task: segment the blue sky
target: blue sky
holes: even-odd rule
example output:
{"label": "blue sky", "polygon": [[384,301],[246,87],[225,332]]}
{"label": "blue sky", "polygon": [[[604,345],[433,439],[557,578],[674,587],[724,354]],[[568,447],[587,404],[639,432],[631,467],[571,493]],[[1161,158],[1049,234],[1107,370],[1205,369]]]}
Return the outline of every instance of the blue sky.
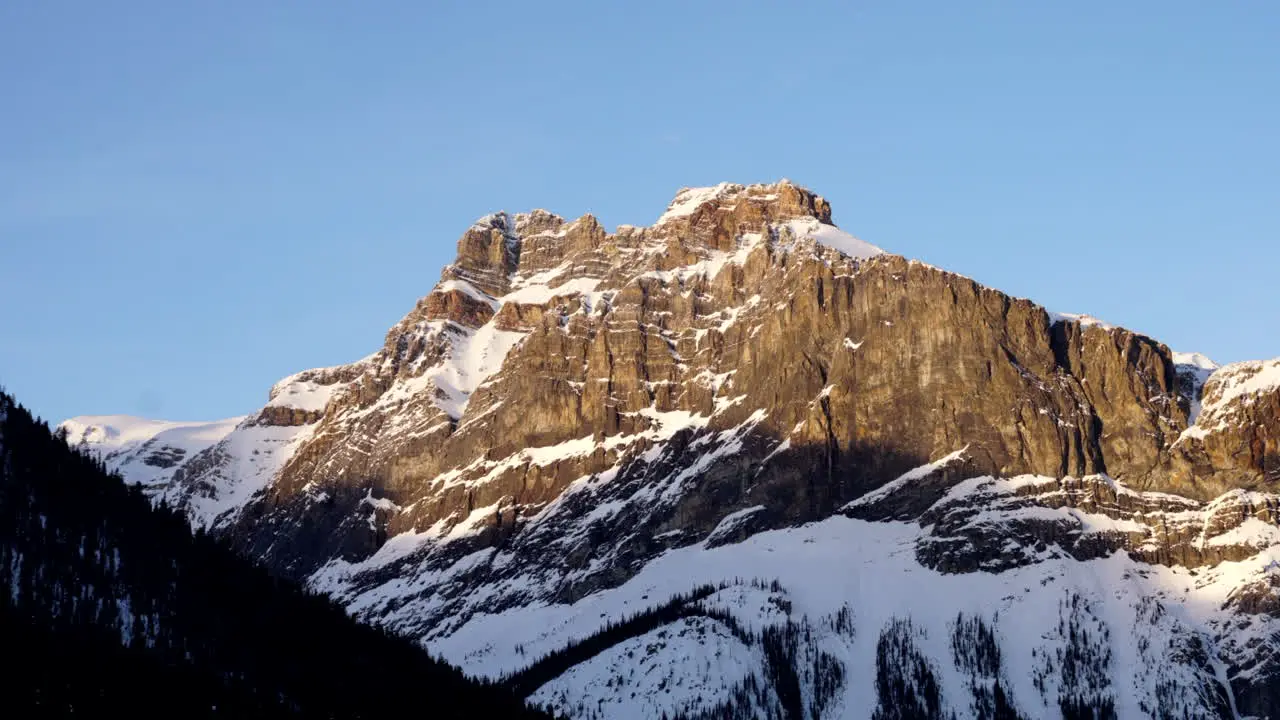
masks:
{"label": "blue sky", "polygon": [[378,348],[387,329],[433,286],[466,225],[486,212],[544,207],[571,218],[590,210],[608,226],[652,223],[680,186],[791,179],[828,197],[838,224],[861,238],[1060,310],[1089,313],[1223,362],[1280,355],[1280,91],[1280,6],[1274,3],[1130,2],[679,3],[163,2],[88,3],[46,0],[0,4],[0,289],[0,383],[49,420],[82,413],[129,413],[176,419],[206,419],[252,412],[277,378],[305,368],[352,361]]}

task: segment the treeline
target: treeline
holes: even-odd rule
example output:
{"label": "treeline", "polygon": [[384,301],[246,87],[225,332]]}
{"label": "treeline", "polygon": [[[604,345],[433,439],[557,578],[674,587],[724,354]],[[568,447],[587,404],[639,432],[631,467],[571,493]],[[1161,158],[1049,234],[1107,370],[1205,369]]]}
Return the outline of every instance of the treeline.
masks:
{"label": "treeline", "polygon": [[877,641],[875,686],[878,700],[872,720],[936,720],[943,717],[940,687],[928,659],[917,646],[916,636],[917,630],[908,618],[894,618],[882,629]]}
{"label": "treeline", "polygon": [[152,507],[139,491],[106,472],[102,464],[71,449],[9,396],[0,392],[0,648],[8,669],[0,675],[0,715],[7,717],[54,717],[127,713],[130,717],[237,718],[373,718],[412,710],[433,717],[545,717],[504,687],[478,684],[410,642],[352,620],[337,606],[239,557],[218,540],[191,529],[176,511]]}
{"label": "treeline", "polygon": [[1052,656],[1040,651],[1038,665],[1032,672],[1033,685],[1043,694],[1047,692],[1048,678],[1056,673],[1059,684],[1058,704],[1063,720],[1115,720],[1118,716],[1115,709],[1110,680],[1111,664],[1110,629],[1096,621],[1085,599],[1075,592],[1070,592],[1059,603],[1059,620],[1057,631],[1064,644],[1056,649]]}
{"label": "treeline", "polygon": [[972,703],[971,710],[974,720],[1025,720],[1013,704],[1004,686],[1004,671],[1001,652],[994,629],[980,617],[958,613],[951,629],[951,646],[955,665],[967,678]]}
{"label": "treeline", "polygon": [[[729,610],[708,605],[705,600],[722,589],[748,584],[740,577],[731,582],[703,585],[673,596],[658,605],[605,624],[600,630],[545,656],[523,670],[506,676],[502,682],[519,696],[526,697],[575,666],[588,661],[615,646],[685,618],[702,617],[715,620],[746,647],[760,646],[765,661],[761,675],[752,673],[727,691],[725,699],[711,708],[677,715],[673,720],[711,720],[753,718],[769,720],[802,720],[822,716],[845,685],[845,668],[839,660],[818,648],[808,616],[792,620],[790,602],[776,596],[770,599],[787,618],[784,622],[766,626],[758,634],[745,627]],[[821,619],[821,629],[853,639],[854,631],[852,610],[844,605],[836,612]],[[784,590],[777,580],[768,583],[754,578],[749,583],[751,587],[780,594]],[[805,694],[812,698],[806,709]]]}
{"label": "treeline", "polygon": [[519,697],[528,697],[539,688],[572,668],[625,641],[643,635],[664,625],[695,615],[706,615],[707,611],[697,606],[696,603],[728,585],[707,585],[697,587],[685,593],[675,595],[658,606],[637,613],[617,621],[611,621],[598,631],[589,636],[550,653],[524,669],[503,678],[502,684]]}

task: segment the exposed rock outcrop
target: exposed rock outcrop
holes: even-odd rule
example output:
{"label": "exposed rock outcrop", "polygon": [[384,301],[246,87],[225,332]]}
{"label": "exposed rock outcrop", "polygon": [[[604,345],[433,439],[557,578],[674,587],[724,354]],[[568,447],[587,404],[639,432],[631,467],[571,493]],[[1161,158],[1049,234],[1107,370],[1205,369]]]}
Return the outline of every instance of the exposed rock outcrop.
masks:
{"label": "exposed rock outcrop", "polygon": [[1215,371],[1203,386],[1202,407],[1195,425],[1183,432],[1174,444],[1167,486],[1175,492],[1188,487],[1206,488],[1209,496],[1236,488],[1280,492],[1280,359],[1232,364]]}

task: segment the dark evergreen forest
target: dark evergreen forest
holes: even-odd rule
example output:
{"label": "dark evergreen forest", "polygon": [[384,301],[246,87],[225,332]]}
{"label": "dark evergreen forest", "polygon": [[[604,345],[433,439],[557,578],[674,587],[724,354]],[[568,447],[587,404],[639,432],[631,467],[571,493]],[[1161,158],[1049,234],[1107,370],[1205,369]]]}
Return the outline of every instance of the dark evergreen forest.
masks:
{"label": "dark evergreen forest", "polygon": [[424,718],[548,717],[527,707],[509,688],[476,683],[408,641],[356,622],[330,601],[273,576],[201,531],[193,533],[179,512],[151,505],[141,492],[108,473],[98,461],[73,450],[9,396],[0,391],[0,645],[7,667],[0,675],[0,715],[7,718],[97,716],[197,718],[373,718],[408,712]]}

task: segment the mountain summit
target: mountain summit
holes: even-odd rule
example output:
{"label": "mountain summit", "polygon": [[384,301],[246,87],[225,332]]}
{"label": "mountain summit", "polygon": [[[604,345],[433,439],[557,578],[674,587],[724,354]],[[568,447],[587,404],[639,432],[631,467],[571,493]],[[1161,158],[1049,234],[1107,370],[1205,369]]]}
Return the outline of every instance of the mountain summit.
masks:
{"label": "mountain summit", "polygon": [[785,182],[682,189],[652,227],[607,230],[590,214],[571,221],[543,210],[486,215],[466,230],[435,288],[389,331],[381,349],[350,365],[304,371],[274,385],[265,406],[234,422],[175,426],[124,419],[75,418],[63,424],[72,443],[102,451],[109,464],[278,573],[308,582],[365,620],[413,636],[474,675],[508,679],[557,711],[577,717],[1280,717],[1280,360],[1217,367],[1203,355],[1176,354],[1154,339],[1083,316],[1060,314],[858,240],[834,225],[830,205],[813,191]]}

